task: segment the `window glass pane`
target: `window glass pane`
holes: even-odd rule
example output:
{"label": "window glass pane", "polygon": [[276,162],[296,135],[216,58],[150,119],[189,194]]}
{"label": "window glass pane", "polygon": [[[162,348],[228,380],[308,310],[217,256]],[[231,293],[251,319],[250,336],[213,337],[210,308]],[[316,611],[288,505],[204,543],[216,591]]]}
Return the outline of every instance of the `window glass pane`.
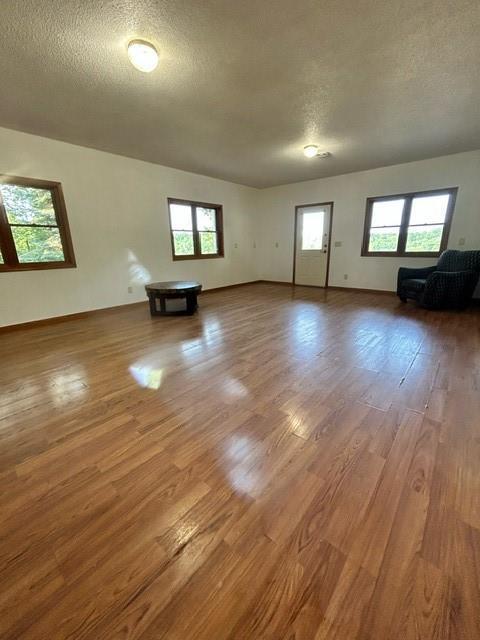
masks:
{"label": "window glass pane", "polygon": [[4,261],[3,256],[1,250],[0,251],[0,264],[4,264]]}
{"label": "window glass pane", "polygon": [[406,247],[406,252],[439,252],[443,230],[443,225],[430,225],[428,226],[419,226],[409,227],[408,231]]}
{"label": "window glass pane", "polygon": [[173,234],[175,255],[193,255],[194,253],[193,232],[185,231],[174,231]]}
{"label": "window glass pane", "polygon": [[218,254],[217,241],[217,234],[214,232],[199,232],[200,238],[201,254]]}
{"label": "window glass pane", "polygon": [[2,197],[9,223],[16,224],[57,225],[50,189],[45,189],[5,184],[0,187]]}
{"label": "window glass pane", "polygon": [[301,250],[322,250],[322,240],[324,220],[324,210],[317,211],[305,212],[302,215],[302,243]]}
{"label": "window glass pane", "polygon": [[444,223],[447,211],[450,196],[447,194],[442,195],[418,197],[413,199],[410,220],[410,225],[417,225],[437,223]]}
{"label": "window glass pane", "polygon": [[395,200],[377,201],[373,203],[372,212],[371,227],[396,226],[401,224],[403,210],[405,199],[397,199]]}
{"label": "window glass pane", "polygon": [[170,204],[170,208],[171,224],[172,230],[192,230],[192,211],[189,205],[174,204]]}
{"label": "window glass pane", "polygon": [[372,252],[393,252],[397,251],[398,242],[400,227],[391,227],[387,228],[381,228],[377,229],[373,228],[370,231],[369,245],[368,250]]}
{"label": "window glass pane", "polygon": [[18,257],[20,263],[41,262],[49,262],[64,261],[64,256],[59,231],[55,228],[26,227],[11,227],[13,237]]}
{"label": "window glass pane", "polygon": [[216,211],[213,209],[208,209],[197,207],[196,211],[197,213],[197,227],[199,231],[216,231]]}

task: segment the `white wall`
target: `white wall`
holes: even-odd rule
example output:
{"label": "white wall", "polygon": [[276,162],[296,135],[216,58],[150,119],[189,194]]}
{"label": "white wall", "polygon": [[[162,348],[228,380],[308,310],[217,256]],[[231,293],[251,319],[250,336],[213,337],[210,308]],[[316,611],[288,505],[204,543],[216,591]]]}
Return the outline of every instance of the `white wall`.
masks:
{"label": "white wall", "polygon": [[[77,263],[76,269],[0,273],[0,326],[145,300],[144,284],[149,281],[175,279],[198,279],[208,288],[261,279],[288,281],[292,280],[294,206],[334,200],[334,212],[330,274],[330,285],[389,290],[394,290],[399,265],[431,265],[433,260],[360,257],[366,197],[455,186],[459,189],[449,242],[450,249],[458,247],[460,238],[467,239],[463,249],[480,248],[480,151],[464,153],[357,173],[260,190],[14,131],[0,128],[0,173],[60,181],[63,186]],[[225,259],[172,262],[166,197],[175,197],[224,204]],[[334,248],[334,241],[341,241],[342,247]]]}
{"label": "white wall", "polygon": [[[176,279],[197,279],[209,288],[257,279],[255,260],[253,214],[257,190],[210,178],[18,132],[0,128],[0,173],[58,181],[62,182],[77,264],[77,268],[7,273],[0,273],[0,326],[145,300],[144,283],[150,281]],[[225,259],[172,262],[167,209],[167,196],[224,204]],[[128,293],[128,286],[133,287],[133,294]]]}
{"label": "white wall", "polygon": [[[258,253],[260,278],[281,281],[292,281],[294,212],[294,205],[334,201],[334,210],[330,272],[330,285],[387,290],[394,290],[396,286],[396,277],[399,265],[423,266],[434,264],[435,260],[415,258],[360,257],[364,223],[366,197],[458,186],[459,190],[448,244],[449,248],[480,249],[480,150],[427,160],[266,189],[259,192],[257,205],[261,222],[261,242]],[[459,247],[459,238],[466,238],[466,245]],[[341,241],[342,247],[334,248],[334,241]],[[344,280],[344,274],[348,274],[348,279]]]}

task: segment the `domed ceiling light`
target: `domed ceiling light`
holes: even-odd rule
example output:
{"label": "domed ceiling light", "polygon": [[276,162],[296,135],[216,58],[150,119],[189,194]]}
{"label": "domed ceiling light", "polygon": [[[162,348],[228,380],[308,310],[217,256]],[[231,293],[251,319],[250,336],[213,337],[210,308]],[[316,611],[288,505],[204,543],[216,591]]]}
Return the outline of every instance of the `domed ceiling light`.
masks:
{"label": "domed ceiling light", "polygon": [[303,150],[304,155],[308,158],[318,157],[321,158],[326,158],[330,156],[330,152],[326,151],[319,151],[318,146],[316,145],[311,144],[306,146],[305,146]]}
{"label": "domed ceiling light", "polygon": [[140,71],[147,73],[152,72],[157,67],[159,58],[158,53],[153,44],[145,40],[136,39],[129,42],[127,50],[128,50],[128,56],[133,66]]}
{"label": "domed ceiling light", "polygon": [[312,158],[316,156],[318,153],[318,149],[317,145],[308,145],[304,147],[303,151],[304,155],[308,158]]}

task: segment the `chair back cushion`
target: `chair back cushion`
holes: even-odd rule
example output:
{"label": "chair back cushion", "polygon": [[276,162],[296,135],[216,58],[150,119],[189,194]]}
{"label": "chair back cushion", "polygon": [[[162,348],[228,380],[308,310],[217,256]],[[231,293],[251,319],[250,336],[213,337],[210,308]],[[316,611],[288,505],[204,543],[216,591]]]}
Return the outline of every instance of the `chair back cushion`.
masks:
{"label": "chair back cushion", "polygon": [[437,265],[437,270],[450,272],[459,271],[473,271],[480,272],[480,251],[471,251],[447,250],[440,255]]}

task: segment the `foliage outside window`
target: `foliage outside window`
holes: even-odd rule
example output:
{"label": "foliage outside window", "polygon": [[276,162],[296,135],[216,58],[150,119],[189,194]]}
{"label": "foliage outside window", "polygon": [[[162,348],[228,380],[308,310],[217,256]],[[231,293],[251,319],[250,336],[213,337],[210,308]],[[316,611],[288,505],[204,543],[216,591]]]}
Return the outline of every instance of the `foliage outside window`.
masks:
{"label": "foliage outside window", "polygon": [[223,257],[223,236],[222,207],[223,206],[175,199],[168,199],[173,259],[178,260]]}
{"label": "foliage outside window", "polygon": [[362,256],[400,256],[423,257],[438,256],[446,247],[456,199],[457,187],[439,190],[374,198],[368,198],[367,203],[362,251]]}
{"label": "foliage outside window", "polygon": [[60,183],[1,175],[0,180],[0,271],[14,271],[69,267],[75,267],[75,262],[64,201]]}

